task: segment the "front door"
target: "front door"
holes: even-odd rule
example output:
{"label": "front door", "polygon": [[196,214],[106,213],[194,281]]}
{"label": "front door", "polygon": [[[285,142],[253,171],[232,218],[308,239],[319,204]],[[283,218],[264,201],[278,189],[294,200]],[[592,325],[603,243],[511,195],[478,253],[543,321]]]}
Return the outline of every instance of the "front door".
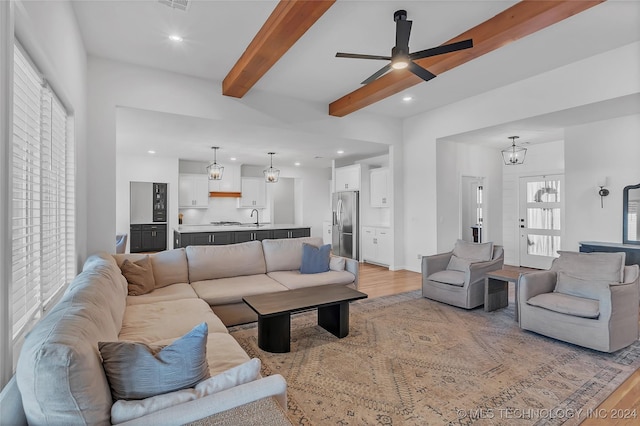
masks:
{"label": "front door", "polygon": [[548,269],[551,265],[552,260],[558,256],[557,251],[561,249],[562,212],[563,184],[563,175],[546,175],[520,178],[520,197],[519,220],[520,242],[520,265],[533,268]]}

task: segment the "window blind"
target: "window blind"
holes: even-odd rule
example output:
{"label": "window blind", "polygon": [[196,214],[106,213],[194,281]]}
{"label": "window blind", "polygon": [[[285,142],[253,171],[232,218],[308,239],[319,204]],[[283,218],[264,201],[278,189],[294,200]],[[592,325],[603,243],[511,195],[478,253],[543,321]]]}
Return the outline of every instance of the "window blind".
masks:
{"label": "window blind", "polygon": [[14,130],[13,145],[12,278],[11,302],[14,343],[32,324],[34,319],[41,315],[46,306],[75,275],[75,194],[75,159],[71,128],[65,108],[45,82],[20,47],[16,45],[14,52]]}

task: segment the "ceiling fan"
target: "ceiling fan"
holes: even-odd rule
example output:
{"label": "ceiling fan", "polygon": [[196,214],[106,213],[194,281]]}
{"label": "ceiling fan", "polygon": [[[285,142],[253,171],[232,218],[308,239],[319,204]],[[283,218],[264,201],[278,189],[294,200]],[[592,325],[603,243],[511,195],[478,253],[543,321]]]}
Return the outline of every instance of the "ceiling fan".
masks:
{"label": "ceiling fan", "polygon": [[407,20],[407,14],[406,10],[399,10],[394,13],[394,20],[396,23],[396,44],[393,48],[390,56],[367,55],[367,54],[336,53],[336,57],[347,58],[382,60],[387,60],[391,62],[386,65],[361,83],[366,84],[370,83],[393,69],[402,69],[406,68],[411,72],[426,81],[436,77],[436,75],[415,63],[414,60],[430,57],[465,49],[473,47],[473,43],[471,39],[465,40],[420,51],[409,53],[409,48],[408,44],[412,25],[412,21]]}

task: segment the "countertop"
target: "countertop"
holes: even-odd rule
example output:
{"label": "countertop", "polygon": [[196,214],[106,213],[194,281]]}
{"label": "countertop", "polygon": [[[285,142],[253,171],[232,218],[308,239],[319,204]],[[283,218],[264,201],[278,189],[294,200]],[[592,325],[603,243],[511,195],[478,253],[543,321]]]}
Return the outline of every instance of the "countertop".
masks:
{"label": "countertop", "polygon": [[189,233],[212,232],[228,232],[243,231],[266,230],[293,229],[299,229],[310,228],[310,226],[306,226],[290,224],[262,224],[256,228],[255,224],[233,225],[208,225],[180,225],[174,230],[180,233]]}

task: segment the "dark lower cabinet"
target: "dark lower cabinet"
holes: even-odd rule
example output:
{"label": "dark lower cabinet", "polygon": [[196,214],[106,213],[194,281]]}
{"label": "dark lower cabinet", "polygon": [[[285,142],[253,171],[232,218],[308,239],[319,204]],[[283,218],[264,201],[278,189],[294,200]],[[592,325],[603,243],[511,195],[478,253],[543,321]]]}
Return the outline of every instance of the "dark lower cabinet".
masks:
{"label": "dark lower cabinet", "polygon": [[153,252],[166,250],[167,246],[167,224],[144,225],[131,225],[130,228],[131,239],[130,244],[130,253],[147,252]]}
{"label": "dark lower cabinet", "polygon": [[223,245],[253,241],[261,241],[265,239],[296,238],[310,236],[310,228],[295,228],[297,229],[274,230],[255,230],[239,231],[219,232],[181,233],[174,230],[173,247],[176,248],[186,247],[190,245]]}
{"label": "dark lower cabinet", "polygon": [[626,244],[621,244],[602,242],[603,243],[595,242],[580,242],[579,251],[587,253],[596,252],[626,252],[625,261],[626,265],[640,264],[640,245],[634,246]]}

